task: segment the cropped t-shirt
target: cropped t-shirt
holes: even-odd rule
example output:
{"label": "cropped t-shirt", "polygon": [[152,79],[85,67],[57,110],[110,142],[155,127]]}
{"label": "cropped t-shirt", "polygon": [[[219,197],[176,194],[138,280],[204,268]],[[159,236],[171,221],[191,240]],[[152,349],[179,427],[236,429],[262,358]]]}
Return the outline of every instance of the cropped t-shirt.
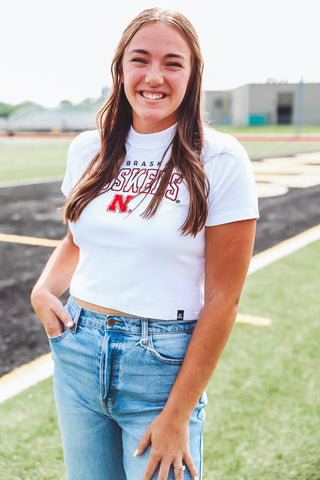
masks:
{"label": "cropped t-shirt", "polygon": [[[203,305],[202,292],[204,273],[205,227],[196,236],[184,235],[179,231],[188,214],[189,192],[178,172],[174,170],[161,203],[155,215],[148,219],[141,217],[158,184],[154,184],[150,192],[146,193],[151,182],[169,159],[170,148],[161,160],[176,131],[176,124],[166,130],[151,134],[139,134],[131,127],[126,142],[126,156],[116,179],[96,198],[87,205],[76,222],[69,222],[74,242],[79,248],[79,261],[71,281],[70,294],[80,299],[100,306],[125,312],[137,316],[167,320],[193,320],[198,318]],[[258,218],[257,195],[251,163],[245,151],[236,139],[229,135],[218,132],[208,127],[204,127],[203,165],[210,185],[206,226],[213,226],[248,219]],[[67,196],[100,148],[100,133],[96,130],[81,133],[71,143],[68,154],[66,172],[61,191]]]}

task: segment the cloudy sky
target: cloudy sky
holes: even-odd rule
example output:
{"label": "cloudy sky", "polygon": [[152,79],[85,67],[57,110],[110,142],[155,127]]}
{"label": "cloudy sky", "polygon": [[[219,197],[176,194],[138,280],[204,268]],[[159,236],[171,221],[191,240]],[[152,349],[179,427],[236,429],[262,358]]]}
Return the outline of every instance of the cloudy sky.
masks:
{"label": "cloudy sky", "polygon": [[185,14],[194,25],[198,33],[205,63],[203,89],[212,90],[229,89],[246,83],[264,82],[271,78],[280,81],[299,82],[302,76],[305,82],[320,82],[319,51],[319,22],[317,0],[111,0],[0,0],[1,27],[0,32],[0,102],[17,103],[28,99],[49,106],[56,106],[63,98],[78,102],[87,97],[99,97],[102,87],[110,84],[109,70],[114,51],[123,30],[135,15],[144,9],[156,6],[178,10]]}

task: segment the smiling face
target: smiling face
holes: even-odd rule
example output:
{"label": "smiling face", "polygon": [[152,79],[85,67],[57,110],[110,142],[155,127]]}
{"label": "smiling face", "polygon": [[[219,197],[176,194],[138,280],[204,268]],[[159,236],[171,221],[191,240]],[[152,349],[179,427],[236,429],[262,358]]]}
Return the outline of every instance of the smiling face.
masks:
{"label": "smiling face", "polygon": [[158,22],[153,22],[145,25],[136,33],[125,49],[123,57],[121,78],[126,96],[132,108],[133,128],[139,133],[153,133],[171,127],[177,120],[177,111],[182,102],[186,92],[191,72],[191,50],[182,35],[174,28],[164,23]]}

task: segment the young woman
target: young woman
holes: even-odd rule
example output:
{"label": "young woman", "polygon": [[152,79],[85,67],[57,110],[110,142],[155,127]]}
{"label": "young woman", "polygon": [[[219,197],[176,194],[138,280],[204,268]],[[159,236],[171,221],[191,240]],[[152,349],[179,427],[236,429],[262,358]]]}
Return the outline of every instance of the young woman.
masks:
{"label": "young woman", "polygon": [[[69,224],[68,234],[51,257],[32,293],[32,303],[48,334],[55,364],[54,385],[68,480],[101,480],[200,479],[202,466],[202,431],[204,418],[205,390],[232,329],[252,252],[257,213],[257,202],[251,165],[245,152],[235,139],[203,126],[200,115],[202,60],[196,32],[187,19],[177,12],[149,9],[137,16],[125,30],[118,46],[112,66],[113,86],[110,96],[98,116],[98,131],[83,132],[71,143],[62,190],[66,197],[65,217]],[[57,298],[70,287],[71,296],[65,309]],[[204,278],[204,297],[202,301],[202,282]]]}

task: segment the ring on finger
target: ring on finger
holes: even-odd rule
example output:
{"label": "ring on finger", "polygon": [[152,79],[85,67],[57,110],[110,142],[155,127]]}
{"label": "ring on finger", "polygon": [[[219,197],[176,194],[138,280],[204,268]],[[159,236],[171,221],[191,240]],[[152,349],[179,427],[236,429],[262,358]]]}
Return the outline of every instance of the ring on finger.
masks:
{"label": "ring on finger", "polygon": [[182,466],[174,467],[173,470],[180,470],[185,471],[185,467],[186,469],[185,465],[180,465]]}

